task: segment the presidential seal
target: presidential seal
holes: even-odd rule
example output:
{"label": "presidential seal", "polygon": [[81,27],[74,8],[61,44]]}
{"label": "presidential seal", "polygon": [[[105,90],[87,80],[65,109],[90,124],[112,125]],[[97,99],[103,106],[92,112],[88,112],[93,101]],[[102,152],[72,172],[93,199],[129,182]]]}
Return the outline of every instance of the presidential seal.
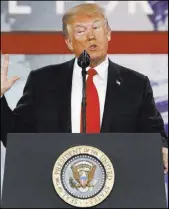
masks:
{"label": "presidential seal", "polygon": [[100,150],[94,147],[88,146],[76,146],[67,150],[59,157],[55,163],[52,174],[53,184],[56,191],[59,196],[67,203],[73,206],[82,208],[83,207],[92,207],[99,204],[106,199],[112,190],[114,184],[115,176],[114,169],[112,164],[109,158]]}

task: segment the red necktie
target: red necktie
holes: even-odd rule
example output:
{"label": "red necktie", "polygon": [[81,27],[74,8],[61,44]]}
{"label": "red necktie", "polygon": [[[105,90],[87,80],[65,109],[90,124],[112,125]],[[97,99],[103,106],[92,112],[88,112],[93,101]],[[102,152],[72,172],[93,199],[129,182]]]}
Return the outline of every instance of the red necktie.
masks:
{"label": "red necktie", "polygon": [[[88,77],[86,83],[86,133],[99,133],[100,131],[100,109],[98,93],[95,85],[93,81],[93,78],[97,73],[95,69],[89,69],[87,73],[88,75]],[[82,131],[82,121],[81,123],[81,133]]]}

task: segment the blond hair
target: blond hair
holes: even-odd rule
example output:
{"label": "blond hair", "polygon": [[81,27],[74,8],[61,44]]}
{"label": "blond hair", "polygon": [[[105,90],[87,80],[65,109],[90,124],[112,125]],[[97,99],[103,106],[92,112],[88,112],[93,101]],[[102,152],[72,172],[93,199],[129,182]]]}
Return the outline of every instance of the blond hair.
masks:
{"label": "blond hair", "polygon": [[86,14],[84,15],[94,16],[96,14],[100,14],[107,22],[108,27],[109,27],[107,18],[105,14],[105,10],[99,5],[95,3],[86,3],[88,4],[84,3],[86,4],[81,4],[74,7],[68,10],[63,16],[62,21],[62,26],[63,34],[66,38],[68,35],[68,31],[67,26],[70,21],[76,16],[80,14]]}

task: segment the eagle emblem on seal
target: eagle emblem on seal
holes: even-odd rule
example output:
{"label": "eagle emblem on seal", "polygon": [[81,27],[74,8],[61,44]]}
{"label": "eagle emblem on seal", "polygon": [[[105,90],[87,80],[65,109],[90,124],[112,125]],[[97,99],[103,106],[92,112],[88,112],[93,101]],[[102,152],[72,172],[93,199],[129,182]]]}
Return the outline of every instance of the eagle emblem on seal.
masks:
{"label": "eagle emblem on seal", "polygon": [[69,181],[70,187],[76,189],[82,192],[86,192],[90,189],[91,191],[95,185],[96,185],[97,181],[94,177],[97,166],[89,162],[85,161],[81,162],[79,162],[71,166],[72,173],[73,177],[70,177]]}

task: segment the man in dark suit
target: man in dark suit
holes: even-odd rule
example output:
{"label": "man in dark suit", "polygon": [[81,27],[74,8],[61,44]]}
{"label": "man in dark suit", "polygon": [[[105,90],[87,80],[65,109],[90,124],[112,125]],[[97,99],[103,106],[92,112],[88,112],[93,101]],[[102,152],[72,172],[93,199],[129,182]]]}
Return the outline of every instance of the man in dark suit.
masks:
{"label": "man in dark suit", "polygon": [[81,131],[81,109],[82,87],[82,80],[81,69],[77,63],[77,59],[84,49],[89,53],[91,60],[90,65],[87,69],[88,74],[86,83],[87,87],[87,133],[110,132],[140,132],[161,133],[161,137],[163,146],[162,149],[165,172],[168,172],[168,141],[167,136],[164,130],[164,124],[161,115],[156,109],[151,86],[147,77],[134,71],[118,65],[109,60],[107,55],[108,43],[111,39],[111,31],[104,13],[103,9],[96,4],[83,4],[70,9],[63,17],[63,30],[67,46],[75,55],[75,59],[61,64],[47,66],[31,72],[26,83],[22,97],[13,112],[9,107],[3,94],[10,89],[18,77],[8,79],[7,75],[9,58],[6,54],[1,76],[1,134],[1,139],[6,147],[6,134],[12,132],[58,132],[67,133],[71,132],[76,133]]}

